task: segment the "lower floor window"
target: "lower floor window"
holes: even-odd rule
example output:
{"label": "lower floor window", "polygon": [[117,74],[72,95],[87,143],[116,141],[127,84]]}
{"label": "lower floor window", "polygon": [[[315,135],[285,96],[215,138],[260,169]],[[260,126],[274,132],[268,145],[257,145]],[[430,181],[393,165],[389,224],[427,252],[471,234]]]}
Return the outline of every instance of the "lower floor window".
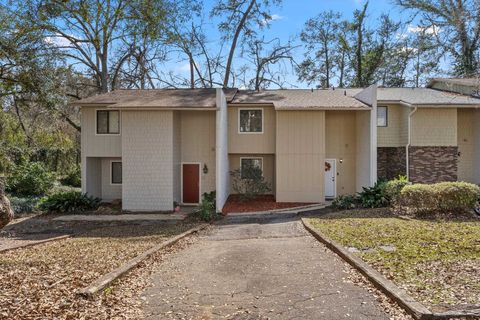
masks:
{"label": "lower floor window", "polygon": [[262,176],[263,172],[263,159],[261,158],[241,158],[241,178],[244,179],[253,179],[258,176]]}
{"label": "lower floor window", "polygon": [[122,162],[111,162],[111,183],[114,184],[122,184]]}

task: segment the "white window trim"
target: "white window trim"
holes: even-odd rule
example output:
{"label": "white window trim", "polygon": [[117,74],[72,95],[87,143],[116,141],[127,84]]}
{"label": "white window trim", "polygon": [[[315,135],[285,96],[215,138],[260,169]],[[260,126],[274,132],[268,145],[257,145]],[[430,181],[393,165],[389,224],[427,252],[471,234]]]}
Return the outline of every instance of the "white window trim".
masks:
{"label": "white window trim", "polygon": [[[250,108],[239,108],[238,111],[237,115],[238,119],[237,124],[238,134],[263,134],[264,132],[264,108],[252,107]],[[240,113],[244,110],[260,110],[262,115],[262,131],[258,132],[241,132],[240,127],[241,129],[241,125],[240,120],[241,122]]]}
{"label": "white window trim", "polygon": [[240,178],[242,175],[242,160],[261,160],[261,166],[262,176],[264,176],[264,158],[262,157],[240,157]]}
{"label": "white window trim", "polygon": [[[388,127],[389,118],[388,116],[389,110],[388,106],[383,106],[383,105],[381,106],[377,106],[377,127],[384,128]],[[378,108],[385,108],[386,112],[385,113],[385,124],[384,126],[378,125]]]}
{"label": "white window trim", "polygon": [[[117,109],[113,109],[99,108],[100,109],[95,109],[95,114],[94,131],[96,136],[119,136],[121,135],[122,125],[122,111]],[[118,111],[119,113],[119,132],[117,133],[98,133],[97,126],[97,115],[98,111]]]}
{"label": "white window trim", "polygon": [[[123,164],[122,160],[110,160],[110,185],[115,186],[121,186],[123,183]],[[111,180],[113,180],[113,163],[122,163],[122,183],[115,183]]]}
{"label": "white window trim", "polygon": [[[202,163],[200,162],[181,162],[181,175],[180,179],[181,185],[181,191],[180,195],[181,201],[179,202],[183,205],[197,205],[201,203],[202,199]],[[183,198],[183,165],[186,164],[193,164],[198,165],[199,171],[199,202],[197,203],[184,203]]]}

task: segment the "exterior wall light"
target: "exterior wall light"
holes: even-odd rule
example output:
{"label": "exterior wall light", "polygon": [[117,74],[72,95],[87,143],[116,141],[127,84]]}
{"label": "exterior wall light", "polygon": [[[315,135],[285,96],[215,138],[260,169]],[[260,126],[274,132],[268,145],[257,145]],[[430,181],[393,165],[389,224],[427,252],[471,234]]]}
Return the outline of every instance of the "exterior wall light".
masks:
{"label": "exterior wall light", "polygon": [[208,173],[208,168],[206,164],[204,164],[203,169],[203,173],[206,174]]}

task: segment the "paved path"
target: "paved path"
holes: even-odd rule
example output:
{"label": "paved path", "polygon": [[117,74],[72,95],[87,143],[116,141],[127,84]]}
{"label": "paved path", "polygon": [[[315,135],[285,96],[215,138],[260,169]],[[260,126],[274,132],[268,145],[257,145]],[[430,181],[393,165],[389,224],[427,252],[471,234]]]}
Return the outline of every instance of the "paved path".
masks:
{"label": "paved path", "polygon": [[194,244],[179,252],[163,263],[152,277],[153,286],[144,293],[146,319],[233,319],[237,320],[272,319],[389,319],[377,304],[373,296],[365,289],[347,281],[347,267],[345,263],[306,233],[299,221],[296,218],[249,222],[229,219],[222,225],[214,227],[209,233],[200,237]]}
{"label": "paved path", "polygon": [[184,213],[170,214],[155,214],[130,214],[108,215],[86,215],[76,214],[60,216],[53,219],[53,220],[58,221],[177,221],[184,220],[188,215]]}

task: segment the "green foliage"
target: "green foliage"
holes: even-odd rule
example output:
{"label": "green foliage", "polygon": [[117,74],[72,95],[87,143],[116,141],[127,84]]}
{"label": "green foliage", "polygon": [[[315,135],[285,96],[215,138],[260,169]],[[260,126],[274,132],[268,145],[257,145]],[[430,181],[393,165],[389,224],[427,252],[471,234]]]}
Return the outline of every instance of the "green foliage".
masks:
{"label": "green foliage", "polygon": [[208,201],[211,202],[215,203],[216,199],[216,191],[212,191],[208,193],[203,193],[203,199]]}
{"label": "green foliage", "polygon": [[433,184],[418,184],[408,185],[403,188],[400,194],[400,205],[408,208],[409,212],[420,213],[451,213],[455,211],[464,211],[472,209],[476,205],[480,198],[480,187],[474,184],[463,182],[444,182]]}
{"label": "green foliage", "polygon": [[89,210],[93,210],[97,209],[100,203],[100,199],[92,197],[77,191],[67,192],[58,193],[42,198],[38,206],[40,210],[48,212],[60,212],[64,213],[69,212],[80,212]]}
{"label": "green foliage", "polygon": [[353,195],[341,195],[334,200],[332,204],[333,207],[338,209],[345,210],[351,209],[355,209],[358,205],[359,200],[357,196]]}
{"label": "green foliage", "polygon": [[248,165],[243,167],[243,173],[241,169],[238,169],[230,172],[232,179],[232,188],[244,201],[253,199],[259,195],[265,194],[271,190],[270,184],[264,179],[263,173],[261,169],[252,165]]}
{"label": "green foliage", "polygon": [[10,201],[11,205],[13,209],[16,214],[23,213],[30,213],[35,211],[40,199],[39,197],[20,197],[9,195],[8,197]]}
{"label": "green foliage", "polygon": [[200,219],[204,221],[209,222],[213,220],[217,217],[216,206],[216,193],[217,192],[213,191],[212,192],[203,194],[202,201],[200,205],[200,209],[199,214]]}
{"label": "green foliage", "polygon": [[32,196],[40,196],[45,194],[54,186],[55,176],[45,168],[43,164],[39,162],[27,162],[17,166],[7,180],[7,189],[8,191],[17,195]]}
{"label": "green foliage", "polygon": [[394,205],[398,204],[400,195],[401,192],[404,187],[410,184],[406,176],[400,176],[397,178],[386,182],[385,191],[385,193],[387,197],[390,202],[390,204]]}
{"label": "green foliage", "polygon": [[74,169],[69,171],[66,176],[61,179],[61,183],[68,186],[77,187],[77,188],[81,187],[81,174],[80,167],[76,166]]}
{"label": "green foliage", "polygon": [[363,208],[376,208],[385,207],[389,205],[389,201],[386,192],[386,188],[387,182],[380,180],[375,183],[374,187],[362,187],[363,191],[359,193],[359,199]]}

